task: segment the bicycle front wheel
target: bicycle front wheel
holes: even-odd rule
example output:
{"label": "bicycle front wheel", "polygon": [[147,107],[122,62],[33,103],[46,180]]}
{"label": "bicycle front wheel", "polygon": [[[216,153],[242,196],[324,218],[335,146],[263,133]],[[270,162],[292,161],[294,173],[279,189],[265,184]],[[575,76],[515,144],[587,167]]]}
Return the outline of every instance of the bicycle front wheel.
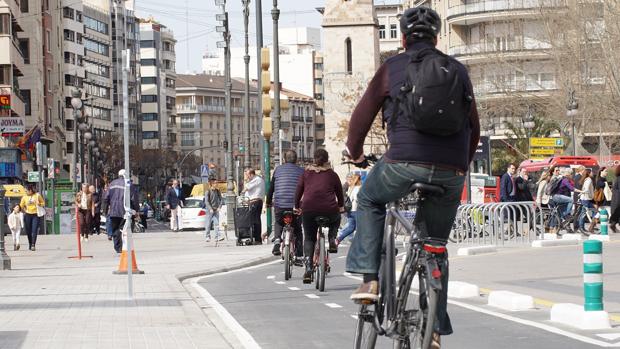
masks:
{"label": "bicycle front wheel", "polygon": [[284,248],[283,259],[284,257],[284,268],[285,280],[289,280],[291,277],[291,262],[290,249],[290,245],[286,245]]}
{"label": "bicycle front wheel", "polygon": [[355,338],[354,349],[374,349],[376,344],[377,336],[377,332],[376,332],[372,322],[372,315],[368,311],[366,305],[362,305],[358,314],[357,324]]}
{"label": "bicycle front wheel", "polygon": [[317,283],[318,283],[318,288],[320,292],[324,292],[325,288],[325,280],[327,267],[326,264],[326,257],[325,238],[322,236],[319,240],[319,263]]}
{"label": "bicycle front wheel", "polygon": [[434,331],[434,325],[436,318],[438,296],[438,292],[428,284],[426,276],[419,273],[419,293],[417,297],[413,297],[413,306],[406,310],[406,320],[410,325],[407,326],[409,334],[400,338],[394,340],[394,349],[429,349],[432,341],[432,335]]}

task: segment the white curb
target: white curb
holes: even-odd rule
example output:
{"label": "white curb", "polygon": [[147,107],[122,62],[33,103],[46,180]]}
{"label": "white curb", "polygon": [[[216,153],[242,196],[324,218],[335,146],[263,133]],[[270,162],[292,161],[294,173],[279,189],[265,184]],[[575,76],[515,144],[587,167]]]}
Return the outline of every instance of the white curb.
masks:
{"label": "white curb", "polygon": [[562,235],[562,239],[567,240],[582,240],[583,237],[582,234],[572,233],[569,233]]}
{"label": "white curb", "polygon": [[543,240],[554,240],[558,239],[558,238],[557,234],[549,233],[544,233],[543,236]]}
{"label": "white curb", "polygon": [[604,311],[585,311],[582,305],[566,303],[552,305],[550,321],[556,322],[583,330],[611,329],[611,327],[608,313]]}
{"label": "white curb", "polygon": [[479,254],[490,253],[497,252],[497,249],[495,245],[485,245],[487,246],[483,246],[463,247],[458,249],[457,251],[457,255],[460,256],[476,255]]}
{"label": "white curb", "polygon": [[603,235],[595,234],[589,236],[589,240],[596,240],[604,242],[609,242],[610,240],[610,236],[608,235]]}
{"label": "white curb", "polygon": [[557,246],[578,245],[580,242],[580,240],[572,239],[558,239],[554,240],[536,240],[532,242],[531,246],[535,248]]}
{"label": "white curb", "polygon": [[459,281],[448,281],[448,297],[451,298],[461,299],[468,298],[479,297],[480,295],[479,286]]}
{"label": "white curb", "polygon": [[508,291],[492,291],[489,295],[488,305],[491,306],[510,311],[518,311],[532,309],[534,308],[534,301],[533,297],[529,296]]}

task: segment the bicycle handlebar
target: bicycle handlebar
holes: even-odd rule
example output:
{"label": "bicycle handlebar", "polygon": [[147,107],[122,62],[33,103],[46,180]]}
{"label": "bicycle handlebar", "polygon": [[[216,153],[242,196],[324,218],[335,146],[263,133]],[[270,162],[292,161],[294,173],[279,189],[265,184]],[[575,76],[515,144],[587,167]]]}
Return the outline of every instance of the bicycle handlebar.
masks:
{"label": "bicycle handlebar", "polygon": [[342,155],[342,160],[341,164],[346,164],[355,166],[359,168],[363,168],[364,169],[375,163],[379,160],[377,156],[373,154],[364,155],[364,160],[361,162],[357,163],[351,160],[351,158],[347,150],[343,150]]}

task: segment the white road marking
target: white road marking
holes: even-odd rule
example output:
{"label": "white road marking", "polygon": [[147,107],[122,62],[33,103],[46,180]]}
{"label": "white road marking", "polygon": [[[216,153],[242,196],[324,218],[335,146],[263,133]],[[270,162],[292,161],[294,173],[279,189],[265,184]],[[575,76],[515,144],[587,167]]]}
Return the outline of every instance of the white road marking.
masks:
{"label": "white road marking", "polygon": [[339,256],[338,259],[342,259],[347,257],[346,256]]}
{"label": "white road marking", "polygon": [[275,279],[275,275],[269,275],[271,276],[267,276],[267,279]]}
{"label": "white road marking", "polygon": [[597,334],[597,336],[598,336],[605,339],[612,341],[612,340],[616,340],[620,338],[620,333],[610,333],[606,334]]}
{"label": "white road marking", "polygon": [[313,294],[305,294],[305,296],[311,299],[319,299],[320,297],[320,296]]}
{"label": "white road marking", "polygon": [[227,310],[205,289],[197,283],[203,278],[195,278],[190,281],[191,285],[200,295],[216,312],[227,326],[237,338],[245,349],[261,349],[260,345],[256,342],[247,330],[241,326]]}
{"label": "white road marking", "polygon": [[276,284],[283,285],[287,283],[283,281],[275,281]]}
{"label": "white road marking", "polygon": [[288,287],[289,290],[294,291],[298,291],[301,289],[297,287]]}
{"label": "white road marking", "polygon": [[353,319],[358,320],[358,315],[353,314],[351,315],[350,315]]}
{"label": "white road marking", "polygon": [[331,308],[341,308],[343,307],[335,303],[326,303],[325,305]]}
{"label": "white road marking", "polygon": [[[486,309],[480,307],[449,299],[447,303],[457,306],[477,312],[496,317],[523,325],[533,327],[552,333],[563,336],[586,343],[603,347],[620,347],[620,342],[616,343],[609,343],[598,340],[561,329],[546,324],[520,318]],[[343,273],[344,276],[356,280],[362,280],[362,277],[354,276],[348,273]],[[415,294],[415,292],[411,291],[410,292]]]}

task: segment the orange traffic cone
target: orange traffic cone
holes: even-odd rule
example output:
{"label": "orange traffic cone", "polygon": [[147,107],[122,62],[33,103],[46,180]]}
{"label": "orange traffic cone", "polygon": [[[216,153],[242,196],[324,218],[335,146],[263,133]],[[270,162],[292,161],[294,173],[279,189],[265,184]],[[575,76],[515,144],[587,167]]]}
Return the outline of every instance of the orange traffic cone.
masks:
{"label": "orange traffic cone", "polygon": [[[127,254],[127,250],[123,248],[121,255],[119,266],[117,270],[112,273],[116,274],[127,274],[128,261]],[[132,250],[132,273],[135,274],[144,274],[144,271],[142,271],[138,269],[134,250]]]}

